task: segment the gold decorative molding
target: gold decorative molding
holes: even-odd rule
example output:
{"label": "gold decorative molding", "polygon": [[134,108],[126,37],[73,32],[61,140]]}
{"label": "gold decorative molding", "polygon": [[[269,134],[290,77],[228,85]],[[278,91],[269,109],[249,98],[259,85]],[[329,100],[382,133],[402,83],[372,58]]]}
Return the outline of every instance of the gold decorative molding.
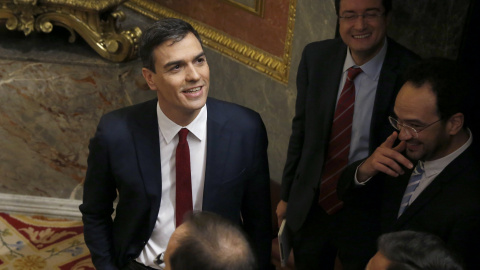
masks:
{"label": "gold decorative molding", "polygon": [[[99,11],[104,11],[108,9],[111,9],[121,4],[128,0],[89,0],[51,0],[39,0],[42,4],[60,5],[65,7],[69,7],[78,9]],[[33,1],[31,0],[22,0],[25,1]],[[20,0],[15,0],[18,1]]]}
{"label": "gold decorative molding", "polygon": [[265,74],[285,84],[288,83],[293,35],[296,9],[296,0],[290,0],[288,20],[284,51],[283,56],[279,57],[264,51],[236,38],[232,37],[227,34],[212,27],[192,19],[186,16],[171,10],[155,2],[146,0],[130,0],[123,5],[143,15],[156,20],[163,18],[170,17],[180,18],[190,23],[200,34],[205,45],[224,54]]}
{"label": "gold decorative molding", "polygon": [[128,0],[84,0],[80,1],[72,0],[0,0],[0,22],[6,20],[6,28],[13,31],[15,30],[22,31],[27,35],[34,31],[48,33],[52,31],[54,25],[66,28],[70,33],[69,42],[73,43],[75,41],[77,32],[98,54],[107,59],[116,62],[126,61],[135,57],[138,46],[138,39],[141,34],[141,30],[137,27],[131,30],[119,32],[116,24],[117,20],[125,20],[125,13],[115,10],[117,6]]}
{"label": "gold decorative molding", "polygon": [[264,13],[264,4],[265,0],[254,0],[254,5],[252,6],[247,5],[242,3],[237,0],[223,0],[233,5],[241,8],[249,12],[259,16],[262,17],[263,17]]}

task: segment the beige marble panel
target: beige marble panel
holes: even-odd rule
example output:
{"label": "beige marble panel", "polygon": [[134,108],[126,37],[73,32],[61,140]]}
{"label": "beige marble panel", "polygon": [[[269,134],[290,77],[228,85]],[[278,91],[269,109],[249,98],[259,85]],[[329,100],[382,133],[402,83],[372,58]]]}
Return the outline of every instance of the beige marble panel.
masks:
{"label": "beige marble panel", "polygon": [[120,66],[110,64],[99,66],[8,60],[0,60],[0,150],[0,193],[31,195],[63,198],[76,197],[71,193],[84,180],[89,137],[93,136],[99,119],[104,113],[139,101],[138,94],[140,90],[132,89],[134,70],[140,69],[138,63]]}

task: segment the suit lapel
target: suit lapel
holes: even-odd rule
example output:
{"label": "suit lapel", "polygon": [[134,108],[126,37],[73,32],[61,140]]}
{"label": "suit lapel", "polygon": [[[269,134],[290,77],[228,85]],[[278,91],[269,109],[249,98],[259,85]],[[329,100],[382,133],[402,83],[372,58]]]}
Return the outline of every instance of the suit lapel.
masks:
{"label": "suit lapel", "polygon": [[383,210],[383,216],[385,231],[390,231],[391,229],[397,221],[398,212],[400,207],[400,205],[404,192],[409,181],[410,176],[413,170],[405,171],[405,174],[400,176],[396,178],[392,177],[386,177],[385,182],[386,189],[383,195],[383,203],[384,201]]}
{"label": "suit lapel", "polygon": [[207,100],[207,149],[204,190],[203,201],[203,209],[209,209],[209,204],[214,203],[217,192],[216,188],[218,185],[214,184],[224,178],[222,178],[228,154],[231,141],[231,135],[229,130],[224,127],[227,119],[221,111],[216,100],[210,99]]}
{"label": "suit lapel", "polygon": [[395,228],[401,228],[411,219],[427,205],[428,205],[431,200],[435,198],[435,196],[443,190],[445,185],[451,181],[455,181],[455,178],[462,174],[466,167],[472,166],[473,157],[470,157],[470,149],[468,149],[449,164],[433,181],[415,200],[405,211],[398,219],[395,224]]}
{"label": "suit lapel", "polygon": [[154,205],[160,206],[160,199],[162,191],[161,178],[160,148],[159,143],[159,134],[156,108],[157,103],[156,99],[146,103],[140,112],[132,117],[131,122],[133,122],[132,135],[134,141],[138,163],[145,188],[149,198]]}
{"label": "suit lapel", "polygon": [[[376,93],[371,122],[370,134],[377,134],[378,130],[383,130],[386,128],[382,126],[386,121],[384,117],[389,115],[393,105],[397,92],[395,87],[398,75],[397,68],[398,62],[399,60],[396,54],[396,45],[392,40],[388,39],[387,51],[380,75]],[[376,146],[382,142],[374,142],[376,136],[370,136],[370,153],[374,152]]]}
{"label": "suit lapel", "polygon": [[[395,227],[400,228],[402,227],[422,209],[426,205],[441,191],[442,191],[445,180],[448,180],[444,174],[443,176],[439,175],[423,192],[419,195],[411,205],[407,207],[404,213],[399,217],[395,223]],[[397,211],[398,214],[398,208]]]}
{"label": "suit lapel", "polygon": [[307,123],[311,129],[306,136],[311,137],[311,151],[319,154],[313,155],[306,165],[307,170],[307,174],[303,179],[311,179],[310,184],[312,188],[317,188],[319,183],[322,171],[322,167],[317,164],[324,164],[325,154],[327,148],[333,120],[342,72],[343,66],[345,61],[347,46],[340,40],[339,45],[337,50],[332,52],[329,57],[320,68],[317,68],[318,63],[313,63],[314,70],[310,77],[314,78],[309,87],[310,97],[307,101],[312,112],[307,114],[312,116],[311,121]]}
{"label": "suit lapel", "polygon": [[316,70],[315,73],[317,84],[313,84],[315,88],[313,92],[317,98],[312,101],[310,101],[317,105],[313,107],[318,110],[317,116],[325,115],[325,120],[318,123],[324,123],[323,127],[320,125],[316,125],[320,128],[319,132],[328,137],[330,134],[339,88],[339,84],[342,77],[342,71],[346,55],[347,47],[342,43],[339,49],[335,52],[331,54],[330,59],[325,63],[328,63],[328,68],[324,68],[321,70]]}

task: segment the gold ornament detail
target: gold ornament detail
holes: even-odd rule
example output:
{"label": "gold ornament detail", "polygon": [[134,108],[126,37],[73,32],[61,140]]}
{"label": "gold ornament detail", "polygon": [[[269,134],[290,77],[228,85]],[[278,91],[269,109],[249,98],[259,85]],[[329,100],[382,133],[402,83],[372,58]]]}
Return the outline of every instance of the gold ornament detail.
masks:
{"label": "gold ornament detail", "polygon": [[139,38],[141,34],[141,30],[137,27],[131,30],[119,32],[115,22],[125,20],[125,14],[121,11],[114,11],[118,6],[128,0],[84,0],[80,1],[72,0],[0,0],[0,23],[4,20],[7,29],[12,30],[23,31],[26,36],[34,31],[48,33],[52,31],[54,26],[59,26],[65,28],[70,32],[69,42],[74,42],[78,33],[99,55],[114,62],[120,62],[135,58],[137,51]]}
{"label": "gold ornament detail", "polygon": [[230,4],[245,10],[249,12],[258,16],[262,17],[264,16],[264,12],[265,0],[255,0],[253,6],[250,6],[234,0],[223,0]]}
{"label": "gold ornament detail", "polygon": [[296,7],[296,0],[290,0],[288,21],[287,26],[287,31],[283,56],[280,57],[264,51],[236,38],[230,36],[212,27],[169,9],[155,2],[147,0],[130,0],[123,5],[147,17],[157,20],[162,18],[173,17],[180,18],[190,23],[198,32],[201,35],[203,43],[207,46],[222,53],[267,75],[285,84],[288,83],[289,72],[291,61],[291,52],[295,19]]}

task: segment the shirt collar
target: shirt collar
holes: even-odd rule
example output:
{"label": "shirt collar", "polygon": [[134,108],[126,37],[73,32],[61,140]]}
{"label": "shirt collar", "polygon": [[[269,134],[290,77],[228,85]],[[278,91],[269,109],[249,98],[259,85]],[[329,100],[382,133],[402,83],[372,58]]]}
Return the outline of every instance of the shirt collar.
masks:
{"label": "shirt collar", "polygon": [[[365,75],[367,75],[371,80],[378,81],[380,74],[381,69],[385,58],[388,44],[387,45],[387,40],[385,37],[384,43],[380,51],[371,59],[366,63],[361,66],[360,67]],[[346,72],[349,68],[353,66],[357,67],[351,55],[349,47],[347,50],[347,54],[343,68],[343,72]]]}
{"label": "shirt collar", "polygon": [[[177,135],[181,128],[183,127],[170,120],[163,112],[157,101],[157,115],[159,130],[161,133],[167,144],[171,142],[173,138]],[[187,128],[191,134],[193,134],[198,140],[203,141],[206,137],[207,110],[206,105],[204,105],[195,119],[189,124],[184,128]]]}
{"label": "shirt collar", "polygon": [[430,177],[434,175],[438,174],[450,163],[462,153],[471,145],[473,140],[471,131],[468,128],[469,138],[460,148],[459,148],[453,152],[444,157],[431,161],[426,161],[424,162],[425,174],[426,177]]}

